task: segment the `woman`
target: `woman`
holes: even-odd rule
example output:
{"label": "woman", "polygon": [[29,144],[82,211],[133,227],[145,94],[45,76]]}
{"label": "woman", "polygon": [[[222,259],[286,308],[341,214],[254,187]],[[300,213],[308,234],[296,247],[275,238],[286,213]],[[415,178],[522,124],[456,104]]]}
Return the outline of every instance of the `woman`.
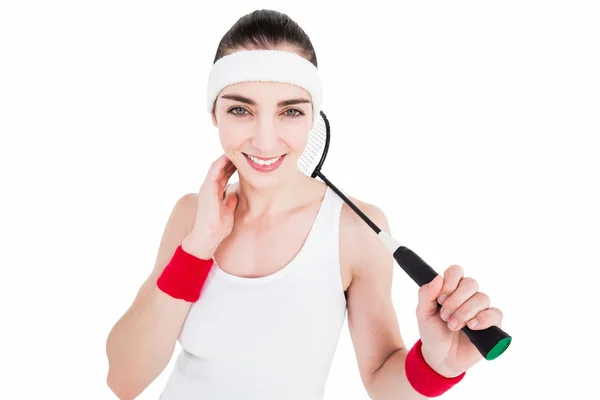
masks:
{"label": "woman", "polygon": [[[161,398],[165,400],[206,399],[322,399],[328,374],[346,312],[363,384],[372,399],[436,397],[453,387],[482,356],[459,330],[468,323],[474,330],[501,324],[502,315],[478,289],[476,280],[464,277],[461,267],[453,265],[440,277],[419,289],[416,315],[421,339],[411,346],[406,346],[401,337],[391,298],[393,259],[378,237],[324,184],[299,172],[296,166],[320,107],[321,95],[315,52],[306,33],[284,14],[263,9],[242,17],[220,41],[208,87],[208,107],[225,153],[212,164],[198,193],[184,195],[174,206],[160,244],[155,266],[127,313],[115,324],[106,342],[109,365],[107,384],[120,399],[134,399],[162,372],[171,359],[177,340],[183,346]],[[386,232],[390,232],[385,215],[375,206],[351,199]],[[228,186],[228,180],[237,169],[240,183]],[[444,306],[437,314],[437,302]]]}

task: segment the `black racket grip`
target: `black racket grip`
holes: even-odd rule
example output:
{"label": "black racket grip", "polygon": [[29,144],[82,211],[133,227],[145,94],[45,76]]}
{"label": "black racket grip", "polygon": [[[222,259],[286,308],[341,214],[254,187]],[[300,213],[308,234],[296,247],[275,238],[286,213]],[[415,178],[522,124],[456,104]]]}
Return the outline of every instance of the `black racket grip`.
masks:
{"label": "black racket grip", "polygon": [[[486,360],[493,360],[503,353],[510,344],[513,338],[497,326],[492,326],[482,330],[472,330],[466,326],[462,330]],[[412,280],[413,279],[420,287],[432,281],[438,274],[424,260],[411,250],[401,245],[393,254],[394,259]],[[438,304],[438,310],[442,307]]]}

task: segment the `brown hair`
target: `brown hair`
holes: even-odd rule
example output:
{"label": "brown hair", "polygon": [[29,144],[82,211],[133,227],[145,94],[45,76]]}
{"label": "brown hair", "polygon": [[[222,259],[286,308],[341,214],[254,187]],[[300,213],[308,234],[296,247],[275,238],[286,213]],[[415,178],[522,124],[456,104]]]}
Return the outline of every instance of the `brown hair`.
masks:
{"label": "brown hair", "polygon": [[270,49],[285,44],[296,48],[299,54],[318,68],[316,53],[309,37],[300,26],[287,15],[277,11],[265,9],[261,9],[252,12],[242,17],[228,30],[219,43],[213,63],[226,55],[239,49],[253,50],[258,49]]}

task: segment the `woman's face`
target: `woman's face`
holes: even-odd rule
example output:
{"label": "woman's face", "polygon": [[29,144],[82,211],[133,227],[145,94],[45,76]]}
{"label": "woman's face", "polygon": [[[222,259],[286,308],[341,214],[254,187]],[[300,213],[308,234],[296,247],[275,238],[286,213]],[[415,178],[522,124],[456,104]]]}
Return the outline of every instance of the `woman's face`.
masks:
{"label": "woman's face", "polygon": [[237,168],[239,176],[253,186],[263,188],[276,186],[292,178],[299,173],[297,163],[304,150],[313,121],[312,105],[309,93],[305,90],[292,84],[265,82],[246,82],[228,86],[218,95],[213,116],[213,122],[219,131],[220,142],[225,153]]}

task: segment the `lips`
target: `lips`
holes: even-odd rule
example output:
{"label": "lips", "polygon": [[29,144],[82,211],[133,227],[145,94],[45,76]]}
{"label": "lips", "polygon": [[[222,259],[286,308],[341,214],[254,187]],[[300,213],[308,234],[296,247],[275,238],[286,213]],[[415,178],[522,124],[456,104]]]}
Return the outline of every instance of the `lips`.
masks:
{"label": "lips", "polygon": [[270,172],[275,170],[281,165],[287,154],[269,158],[259,157],[254,156],[243,153],[247,161],[252,168],[257,171],[262,172]]}

